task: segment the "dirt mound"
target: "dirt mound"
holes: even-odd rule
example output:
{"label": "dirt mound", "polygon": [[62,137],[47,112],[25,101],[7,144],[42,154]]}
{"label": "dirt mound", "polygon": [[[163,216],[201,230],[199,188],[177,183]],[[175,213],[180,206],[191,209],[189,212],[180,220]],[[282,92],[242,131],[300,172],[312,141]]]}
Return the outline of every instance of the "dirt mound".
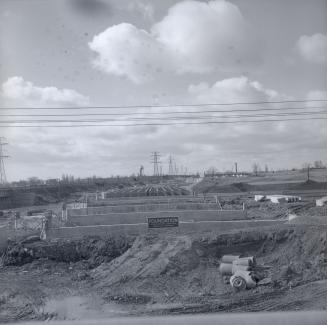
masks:
{"label": "dirt mound", "polygon": [[221,283],[219,280],[218,265],[209,261],[205,258],[203,249],[188,236],[167,236],[158,238],[154,237],[141,237],[136,240],[131,248],[124,254],[110,263],[104,263],[91,273],[96,282],[98,287],[104,289],[104,293],[107,299],[115,299],[116,296],[122,297],[126,296],[133,297],[151,297],[151,301],[179,301],[183,297],[192,296],[198,296],[210,292],[215,292],[220,291]]}
{"label": "dirt mound", "polygon": [[267,266],[267,275],[273,279],[271,287],[288,288],[289,285],[294,286],[308,282],[327,278],[326,259],[326,247],[327,235],[325,231],[318,229],[294,228],[290,226],[279,228],[270,228],[229,233],[217,235],[213,237],[193,239],[187,236],[163,237],[141,237],[136,240],[131,248],[121,256],[109,263],[104,263],[91,272],[91,277],[96,281],[96,286],[102,290],[105,298],[119,301],[119,297],[141,297],[145,300],[161,302],[190,301],[200,296],[204,296],[231,293],[231,287],[224,284],[218,270],[221,256],[225,254],[234,254],[246,256],[255,255],[261,265]]}
{"label": "dirt mound", "polygon": [[83,260],[87,260],[90,268],[100,265],[101,263],[110,261],[124,253],[131,245],[131,239],[124,237],[102,239],[99,237],[88,237],[80,240],[68,240],[53,242],[35,242],[29,243],[15,242],[11,242],[2,258],[2,262],[4,266],[13,265],[17,266],[26,264],[38,259],[47,259],[59,262],[73,263]]}
{"label": "dirt mound", "polygon": [[[108,271],[115,271],[112,277],[108,280],[108,284],[116,283],[121,277],[121,276],[129,278],[142,278],[155,277],[164,274],[176,274],[184,270],[190,270],[198,265],[198,259],[196,253],[192,251],[192,242],[190,238],[186,236],[182,236],[180,237],[157,240],[155,238],[143,237],[138,238],[134,243],[131,249],[122,256],[109,265],[100,266],[97,270],[98,274],[105,270]],[[114,277],[118,275],[118,280]]]}
{"label": "dirt mound", "polygon": [[232,193],[258,191],[273,191],[296,190],[320,190],[327,189],[327,182],[320,182],[309,180],[305,182],[299,183],[286,183],[288,182],[280,183],[268,183],[270,182],[259,184],[250,184],[243,182],[236,183],[224,184],[220,181],[215,180],[211,179],[205,179],[194,186],[194,191],[201,193]]}
{"label": "dirt mound", "polygon": [[205,178],[200,182],[193,187],[193,191],[200,193],[232,193],[252,191],[252,185],[250,185],[244,182],[240,182],[226,183],[226,181],[217,180],[208,178]]}
{"label": "dirt mound", "polygon": [[223,185],[215,184],[211,186],[210,186],[203,190],[203,193],[235,193],[245,191],[243,190],[244,186],[240,186],[239,182],[238,184],[233,184]]}
{"label": "dirt mound", "polygon": [[308,181],[298,184],[294,185],[293,189],[300,190],[314,190],[327,189],[327,183],[325,182],[319,182],[311,180],[306,180]]}
{"label": "dirt mound", "polygon": [[278,240],[266,240],[260,250],[260,254],[263,255],[266,263],[273,265],[273,278],[275,285],[282,286],[289,285],[294,286],[308,282],[320,280],[327,278],[327,236],[326,227],[305,226],[301,227],[299,226],[289,230],[285,233],[280,233]]}

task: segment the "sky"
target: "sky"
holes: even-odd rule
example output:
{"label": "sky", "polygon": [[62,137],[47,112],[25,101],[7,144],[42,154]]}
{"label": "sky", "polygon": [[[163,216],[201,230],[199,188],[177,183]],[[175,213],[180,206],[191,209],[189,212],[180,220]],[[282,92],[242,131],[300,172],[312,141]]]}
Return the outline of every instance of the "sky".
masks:
{"label": "sky", "polygon": [[[174,105],[168,111],[181,112],[187,110],[181,104],[225,103],[327,99],[327,0],[283,0],[216,0],[212,1],[142,0],[1,0],[0,8],[0,115],[22,114],[26,117],[0,116],[1,121],[17,119],[38,120],[32,114],[70,114],[81,113],[76,107],[92,107],[82,113],[100,114],[109,111],[93,107],[103,106],[129,106]],[[55,178],[67,173],[77,177],[123,175],[137,174],[142,164],[147,175],[152,173],[151,152],[160,151],[163,172],[168,172],[168,156],[172,155],[177,165],[186,167],[190,173],[214,167],[222,171],[230,170],[237,161],[240,170],[250,170],[254,163],[274,169],[300,167],[306,162],[321,160],[327,163],[327,119],[301,121],[188,125],[116,126],[123,123],[103,121],[110,126],[86,127],[40,127],[26,128],[0,126],[0,135],[7,138],[6,153],[11,156],[5,161],[7,180],[12,181],[36,176],[40,178]],[[151,120],[153,112],[164,112],[168,108],[140,108],[111,108],[110,113],[142,113],[141,117]],[[260,108],[297,107],[326,107],[324,102],[256,106]],[[253,105],[218,107],[227,110],[253,108]],[[191,109],[208,110],[208,107],[200,106]],[[100,115],[96,118],[111,119]]]}

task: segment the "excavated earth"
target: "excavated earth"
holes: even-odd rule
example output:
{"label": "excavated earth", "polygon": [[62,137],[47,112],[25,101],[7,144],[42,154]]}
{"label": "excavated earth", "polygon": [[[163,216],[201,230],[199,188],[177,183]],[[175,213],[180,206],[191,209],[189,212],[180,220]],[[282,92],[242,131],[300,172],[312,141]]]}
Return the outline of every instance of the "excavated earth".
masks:
{"label": "excavated earth", "polygon": [[[57,319],[102,318],[112,316],[221,312],[299,310],[327,309],[327,226],[311,226],[293,223],[281,226],[267,227],[245,231],[234,231],[222,233],[214,232],[200,234],[156,233],[135,238],[102,239],[98,238],[90,238],[79,241],[61,241],[49,243],[36,242],[27,244],[12,244],[3,259],[3,265],[0,269],[0,322],[36,319],[44,320]],[[235,293],[229,284],[225,284],[218,271],[221,257],[225,254],[255,255],[266,283],[251,290]]]}

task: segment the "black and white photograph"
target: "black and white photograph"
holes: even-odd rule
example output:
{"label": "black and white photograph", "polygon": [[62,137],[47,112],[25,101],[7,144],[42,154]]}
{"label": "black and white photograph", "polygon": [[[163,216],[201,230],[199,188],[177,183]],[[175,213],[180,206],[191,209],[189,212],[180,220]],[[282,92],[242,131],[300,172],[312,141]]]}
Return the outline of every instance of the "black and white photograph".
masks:
{"label": "black and white photograph", "polygon": [[82,324],[137,325],[235,325],[327,324],[327,0],[0,0],[0,324],[33,324],[76,325]]}

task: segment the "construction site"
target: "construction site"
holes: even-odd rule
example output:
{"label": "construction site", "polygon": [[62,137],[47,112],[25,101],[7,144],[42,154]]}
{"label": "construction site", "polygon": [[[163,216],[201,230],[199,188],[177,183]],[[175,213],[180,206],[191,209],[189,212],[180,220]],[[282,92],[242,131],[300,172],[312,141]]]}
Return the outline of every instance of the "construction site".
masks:
{"label": "construction site", "polygon": [[[159,183],[84,193],[76,200],[32,207],[3,210],[1,222],[0,321],[86,319],[104,319],[108,317],[256,311],[325,310],[327,295],[327,206],[322,198],[327,194],[326,182],[309,181],[292,183],[277,183],[267,176],[260,178],[258,185],[249,177],[248,182],[235,183],[235,177],[219,179],[208,176],[191,184],[180,178]],[[290,177],[300,176],[294,172]]]}
{"label": "construction site", "polygon": [[29,325],[50,322],[54,325],[94,324],[127,325],[235,325],[327,325],[327,1],[200,0],[0,0],[0,323]]}

